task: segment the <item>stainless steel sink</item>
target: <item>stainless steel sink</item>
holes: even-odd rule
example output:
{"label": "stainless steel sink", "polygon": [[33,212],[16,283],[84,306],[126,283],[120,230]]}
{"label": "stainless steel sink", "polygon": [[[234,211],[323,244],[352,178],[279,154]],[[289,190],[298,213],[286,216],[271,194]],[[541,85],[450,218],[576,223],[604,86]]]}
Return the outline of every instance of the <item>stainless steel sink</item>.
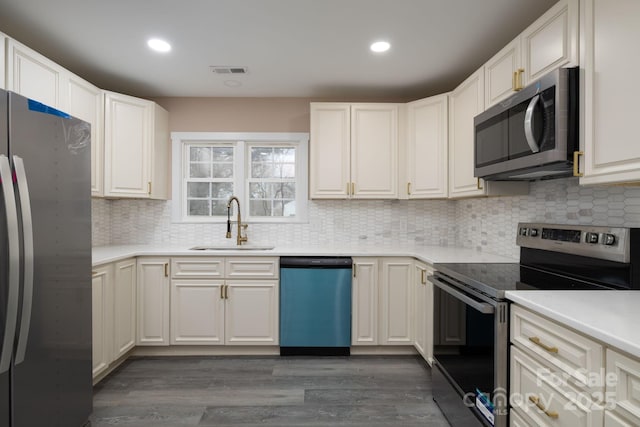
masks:
{"label": "stainless steel sink", "polygon": [[189,248],[189,250],[206,251],[222,251],[251,250],[270,250],[274,249],[274,246],[243,245],[235,246],[227,245],[222,246],[196,246]]}

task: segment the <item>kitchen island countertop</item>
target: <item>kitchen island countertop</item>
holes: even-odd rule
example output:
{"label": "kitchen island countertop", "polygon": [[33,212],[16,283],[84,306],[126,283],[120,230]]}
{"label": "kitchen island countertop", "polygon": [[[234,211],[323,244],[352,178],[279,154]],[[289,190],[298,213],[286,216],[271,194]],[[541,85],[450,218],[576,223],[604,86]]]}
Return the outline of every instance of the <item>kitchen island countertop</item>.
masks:
{"label": "kitchen island countertop", "polygon": [[509,300],[596,339],[610,346],[626,352],[635,357],[640,358],[640,297],[640,291],[605,290],[591,291],[543,291],[528,290],[524,291],[507,291],[506,296]]}
{"label": "kitchen island countertop", "polygon": [[341,256],[365,257],[406,256],[415,258],[430,264],[449,262],[476,262],[509,263],[518,262],[518,260],[502,256],[482,252],[467,248],[434,246],[350,246],[337,244],[331,247],[300,247],[278,246],[271,250],[237,250],[230,244],[228,250],[218,250],[206,251],[188,249],[197,245],[167,245],[159,244],[157,245],[136,245],[104,246],[94,247],[92,251],[92,260],[94,266],[137,256],[207,256],[211,257],[232,256]]}

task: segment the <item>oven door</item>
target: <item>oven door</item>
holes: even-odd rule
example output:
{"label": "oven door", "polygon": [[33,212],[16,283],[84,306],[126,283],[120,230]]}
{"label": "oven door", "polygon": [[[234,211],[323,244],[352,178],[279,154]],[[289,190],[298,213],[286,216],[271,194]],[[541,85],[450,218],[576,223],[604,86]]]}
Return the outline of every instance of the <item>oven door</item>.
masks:
{"label": "oven door", "polygon": [[434,399],[453,427],[486,426],[507,427],[508,418],[508,302],[497,301],[479,293],[436,271],[429,279],[434,285],[434,346],[433,393]]}

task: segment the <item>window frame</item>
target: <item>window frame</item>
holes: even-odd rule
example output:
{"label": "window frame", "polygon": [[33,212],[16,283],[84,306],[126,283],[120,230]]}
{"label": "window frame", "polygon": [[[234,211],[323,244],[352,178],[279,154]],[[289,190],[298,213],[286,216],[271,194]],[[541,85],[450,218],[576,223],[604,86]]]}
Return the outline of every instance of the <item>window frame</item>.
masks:
{"label": "window frame", "polygon": [[[226,216],[188,216],[186,189],[189,158],[188,153],[188,147],[195,145],[222,145],[233,146],[234,152],[234,195],[241,200],[243,222],[252,223],[308,223],[308,156],[309,134],[305,133],[206,132],[171,132],[172,144],[172,223],[219,223],[226,222]],[[295,179],[296,185],[296,217],[273,217],[253,216],[249,215],[249,196],[250,150],[251,146],[296,147]],[[234,204],[232,216],[237,216],[236,204]]]}

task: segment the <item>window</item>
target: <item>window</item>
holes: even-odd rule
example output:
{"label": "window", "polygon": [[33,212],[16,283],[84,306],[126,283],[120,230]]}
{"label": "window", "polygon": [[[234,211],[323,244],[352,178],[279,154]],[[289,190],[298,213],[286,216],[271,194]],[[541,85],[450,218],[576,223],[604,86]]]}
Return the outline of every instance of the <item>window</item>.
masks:
{"label": "window", "polygon": [[304,222],[307,218],[307,156],[308,134],[220,133],[172,133],[173,147],[173,222],[218,222],[227,220],[227,202],[233,194],[241,200],[243,218],[251,222]]}

